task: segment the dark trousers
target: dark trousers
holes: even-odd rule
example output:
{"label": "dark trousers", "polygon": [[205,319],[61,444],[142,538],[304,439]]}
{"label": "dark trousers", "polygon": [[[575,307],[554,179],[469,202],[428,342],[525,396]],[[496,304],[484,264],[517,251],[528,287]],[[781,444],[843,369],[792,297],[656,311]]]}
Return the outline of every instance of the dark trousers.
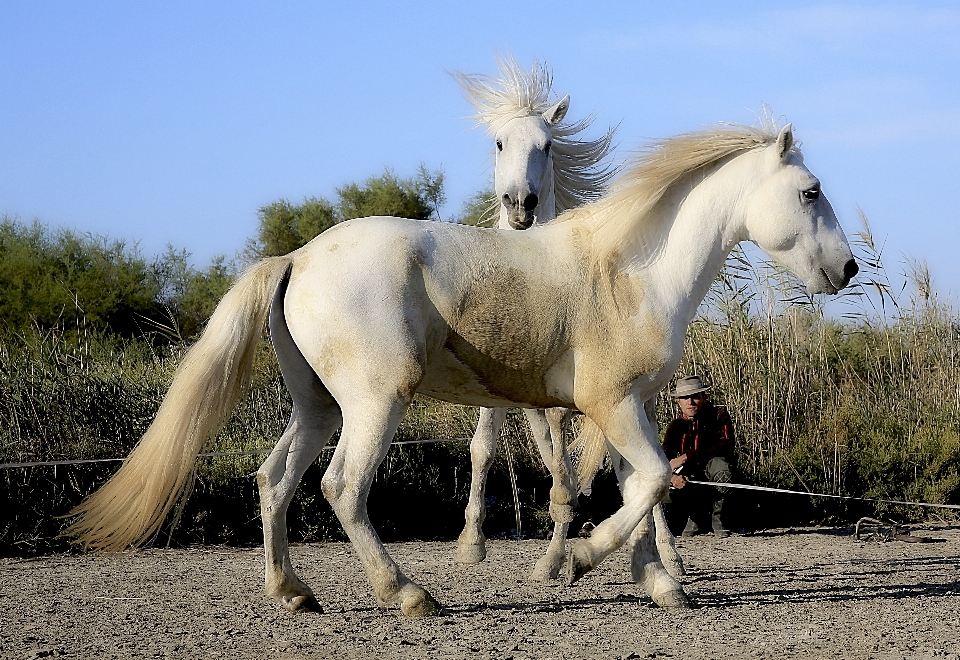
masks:
{"label": "dark trousers", "polygon": [[[671,488],[667,497],[664,501],[668,524],[674,535],[680,535],[686,526],[692,524],[696,527],[687,527],[703,532],[712,529],[716,531],[723,528],[722,516],[724,497],[729,489],[725,487],[705,486],[694,484],[687,484],[683,489]],[[732,471],[728,462],[723,457],[715,457],[706,464],[703,476],[695,479],[706,481],[728,483],[732,481]]]}

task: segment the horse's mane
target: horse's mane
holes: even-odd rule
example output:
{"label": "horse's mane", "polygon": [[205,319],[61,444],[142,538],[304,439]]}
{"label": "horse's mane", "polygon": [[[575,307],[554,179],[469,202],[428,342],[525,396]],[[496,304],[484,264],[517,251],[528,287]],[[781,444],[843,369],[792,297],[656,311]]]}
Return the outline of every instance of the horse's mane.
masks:
{"label": "horse's mane", "polygon": [[557,223],[578,219],[586,220],[593,227],[594,243],[598,255],[610,255],[633,237],[638,238],[644,243],[643,251],[649,258],[658,252],[666,235],[662,227],[651,226],[652,210],[671,188],[687,176],[715,165],[728,158],[775,142],[780,128],[766,111],[759,128],[736,124],[720,124],[701,131],[690,132],[651,142],[637,151],[604,198],[567,212],[557,218]]}
{"label": "horse's mane", "polygon": [[[484,125],[490,135],[495,135],[505,124],[514,119],[541,114],[555,102],[550,99],[553,78],[552,71],[543,63],[535,61],[529,70],[524,69],[511,57],[497,57],[500,78],[478,74],[472,75],[460,73],[452,74],[460,85],[467,99],[478,110],[473,117],[478,125]],[[594,116],[590,115],[576,122],[561,122],[552,128],[555,193],[557,214],[600,198],[618,171],[614,166],[601,162],[612,153],[616,127],[610,129],[598,140],[577,140],[576,136],[588,129],[594,120]]]}

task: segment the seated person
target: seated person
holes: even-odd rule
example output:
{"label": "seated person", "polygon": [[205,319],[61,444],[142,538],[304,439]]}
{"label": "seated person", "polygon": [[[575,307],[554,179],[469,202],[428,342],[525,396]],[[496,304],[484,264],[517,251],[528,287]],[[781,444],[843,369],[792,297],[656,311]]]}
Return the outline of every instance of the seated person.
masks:
{"label": "seated person", "polygon": [[726,408],[712,405],[705,394],[711,387],[704,384],[698,375],[678,379],[675,389],[669,394],[677,400],[681,415],[670,423],[666,430],[662,446],[674,472],[668,497],[664,500],[667,505],[667,514],[671,529],[685,523],[681,536],[688,537],[705,531],[711,526],[716,538],[726,538],[731,534],[722,521],[724,497],[729,489],[725,487],[690,485],[688,479],[728,483],[732,481],[732,465],[734,461],[734,434],[732,422]]}

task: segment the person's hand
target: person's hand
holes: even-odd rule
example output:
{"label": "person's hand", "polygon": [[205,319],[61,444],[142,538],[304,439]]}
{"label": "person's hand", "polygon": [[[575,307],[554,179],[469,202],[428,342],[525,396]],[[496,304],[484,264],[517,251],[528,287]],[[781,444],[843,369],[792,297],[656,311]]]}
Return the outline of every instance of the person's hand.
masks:
{"label": "person's hand", "polygon": [[671,485],[675,488],[680,489],[684,488],[688,481],[687,477],[683,475],[675,475],[677,474],[671,476]]}
{"label": "person's hand", "polygon": [[678,468],[686,463],[688,455],[684,454],[670,460],[671,470],[675,471]]}

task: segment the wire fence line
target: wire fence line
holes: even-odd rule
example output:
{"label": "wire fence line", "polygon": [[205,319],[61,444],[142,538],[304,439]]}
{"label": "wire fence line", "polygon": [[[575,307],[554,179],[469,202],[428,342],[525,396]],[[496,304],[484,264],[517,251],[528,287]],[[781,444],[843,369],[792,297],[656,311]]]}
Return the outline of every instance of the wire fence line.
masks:
{"label": "wire fence line", "polygon": [[[878,503],[960,510],[960,505],[940,504],[894,500],[879,498],[867,498],[808,492],[761,486],[723,482],[714,482],[690,480],[691,484],[707,486],[718,486],[763,492],[800,495],[815,497]],[[48,466],[75,465],[110,462],[122,462],[126,458],[105,458],[103,459],[85,459],[12,463],[0,463],[0,469],[9,469]],[[391,446],[445,443],[450,442],[468,442],[471,438],[429,438],[424,439],[392,442]],[[228,452],[208,452],[199,454],[198,457],[221,457],[266,454],[274,449],[255,449],[251,450]],[[511,464],[511,480],[514,485],[514,498],[517,499],[516,483]],[[333,451],[337,445],[326,445],[321,451]]]}
{"label": "wire fence line", "polygon": [[[123,462],[126,458],[103,458],[101,459],[84,459],[7,463],[0,463],[0,469],[8,469],[49,466],[75,465],[114,462]],[[443,443],[450,442],[468,442],[471,438],[432,438],[392,442],[391,446]],[[273,449],[265,449],[250,450],[229,452],[213,452],[201,453],[197,457],[219,457],[266,454],[270,453]],[[331,451],[335,449],[337,444],[325,446],[322,451]]]}

